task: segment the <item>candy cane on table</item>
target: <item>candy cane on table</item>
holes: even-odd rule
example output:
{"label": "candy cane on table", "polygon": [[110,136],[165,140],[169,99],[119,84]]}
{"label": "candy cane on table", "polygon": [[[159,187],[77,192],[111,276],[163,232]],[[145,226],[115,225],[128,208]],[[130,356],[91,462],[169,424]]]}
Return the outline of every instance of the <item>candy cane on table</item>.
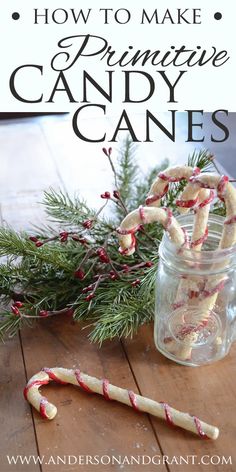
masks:
{"label": "candy cane on table", "polygon": [[174,218],[170,209],[166,208],[145,207],[141,207],[131,212],[125,217],[120,226],[117,230],[119,237],[120,248],[119,249],[120,253],[126,255],[132,255],[135,251],[136,240],[135,239],[135,233],[139,230],[142,225],[154,222],[158,222],[162,224],[166,231],[168,231],[173,242],[178,246],[183,246],[186,242],[186,235],[175,218]]}
{"label": "candy cane on table", "polygon": [[134,393],[133,391],[124,389],[113,385],[106,379],[98,379],[81,372],[79,369],[67,369],[59,367],[53,368],[44,368],[30,379],[24,390],[24,395],[26,399],[41,415],[44,419],[53,419],[57,413],[57,408],[52,404],[43,396],[39,393],[39,388],[53,380],[61,384],[70,384],[79,386],[88,393],[96,393],[104,396],[106,400],[115,400],[129,406],[133,407],[136,411],[148,413],[160,418],[166,420],[169,425],[175,425],[199,435],[203,439],[217,439],[219,433],[219,429],[202,421],[197,417],[179,411],[173,408],[164,402],[158,402]]}

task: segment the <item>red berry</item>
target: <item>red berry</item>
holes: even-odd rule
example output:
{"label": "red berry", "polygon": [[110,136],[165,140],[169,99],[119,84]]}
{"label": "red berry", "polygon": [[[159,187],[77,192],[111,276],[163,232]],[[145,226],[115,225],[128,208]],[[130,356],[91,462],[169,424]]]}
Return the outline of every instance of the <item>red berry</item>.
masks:
{"label": "red berry", "polygon": [[44,243],[41,241],[37,241],[35,244],[36,247],[40,247],[43,246]]}
{"label": "red berry", "polygon": [[29,239],[29,240],[33,242],[37,242],[38,240],[38,238],[34,236],[30,236]]}
{"label": "red berry", "polygon": [[85,300],[89,302],[90,301],[94,298],[95,295],[92,293],[86,297],[85,296]]}
{"label": "red berry", "polygon": [[123,264],[122,267],[124,272],[129,272],[130,268],[127,264]]}
{"label": "red berry", "polygon": [[136,279],[134,282],[133,281],[131,285],[134,287],[138,286],[138,284],[139,286],[141,282],[140,279]]}
{"label": "red berry", "polygon": [[150,267],[149,268],[153,266],[153,262],[149,261],[148,260],[145,264],[146,267]]}
{"label": "red berry", "polygon": [[74,273],[74,277],[79,279],[82,280],[84,279],[85,275],[84,271],[80,269],[76,270]]}
{"label": "red berry", "polygon": [[96,252],[97,255],[100,256],[103,254],[104,254],[104,249],[102,248],[98,248]]}
{"label": "red berry", "polygon": [[69,233],[65,231],[61,232],[58,234],[62,237],[68,237]]}
{"label": "red berry", "polygon": [[17,316],[21,315],[20,314],[20,311],[19,310],[16,306],[12,305],[11,308],[12,313]]}
{"label": "red berry", "polygon": [[48,317],[48,311],[46,310],[40,310],[39,314],[41,318],[42,317]]}
{"label": "red berry", "polygon": [[100,261],[103,263],[109,263],[110,261],[110,260],[106,252],[104,251],[106,250],[102,250],[102,251],[99,256]]}
{"label": "red berry", "polygon": [[110,146],[107,150],[104,146],[104,148],[102,148],[102,150],[107,157],[111,155],[112,151],[112,149]]}
{"label": "red berry", "polygon": [[68,239],[69,233],[64,231],[65,232],[61,232],[60,235],[60,241],[62,242],[66,242]]}
{"label": "red berry", "polygon": [[117,276],[115,272],[114,271],[110,271],[110,279],[113,280],[117,279]]}
{"label": "red berry", "polygon": [[89,220],[85,220],[82,224],[84,228],[89,229],[92,227],[93,221],[88,219]]}
{"label": "red berry", "polygon": [[84,288],[83,287],[82,293],[87,293],[93,289],[93,285],[90,285],[88,286]]}
{"label": "red berry", "polygon": [[106,191],[106,192],[100,195],[102,199],[110,199],[111,197],[111,196],[110,192]]}
{"label": "red berry", "polygon": [[120,198],[120,194],[119,191],[115,190],[114,189],[113,194],[114,198],[119,199]]}
{"label": "red berry", "polygon": [[19,301],[15,301],[14,304],[15,307],[20,308],[23,306],[23,303]]}
{"label": "red berry", "polygon": [[106,156],[108,156],[108,152],[106,148],[102,148],[102,150]]}

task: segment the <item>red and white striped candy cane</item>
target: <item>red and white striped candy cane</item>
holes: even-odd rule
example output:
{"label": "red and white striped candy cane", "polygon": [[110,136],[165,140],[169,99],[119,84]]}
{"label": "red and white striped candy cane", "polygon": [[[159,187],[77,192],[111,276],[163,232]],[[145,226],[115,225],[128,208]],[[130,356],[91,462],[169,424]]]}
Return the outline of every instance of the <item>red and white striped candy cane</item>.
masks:
{"label": "red and white striped candy cane", "polygon": [[83,373],[78,369],[67,369],[59,367],[53,368],[45,368],[30,379],[24,390],[24,395],[26,399],[41,415],[44,419],[53,419],[57,413],[57,408],[44,397],[40,393],[39,388],[47,384],[52,380],[61,384],[70,384],[81,387],[86,393],[96,393],[104,396],[105,400],[115,400],[131,407],[136,411],[148,413],[165,420],[171,426],[175,425],[192,432],[203,439],[217,439],[219,433],[219,429],[202,421],[197,417],[184,413],[173,408],[165,402],[157,402],[137,394],[130,390],[111,385],[107,379],[99,379]]}
{"label": "red and white striped candy cane", "polygon": [[172,240],[177,246],[183,246],[186,242],[186,236],[179,224],[172,214],[171,210],[165,208],[145,207],[141,207],[131,212],[125,217],[117,231],[119,238],[120,247],[119,250],[121,254],[128,255],[132,255],[135,251],[135,234],[142,225],[155,222],[159,222],[165,229],[169,233]]}
{"label": "red and white striped candy cane", "polygon": [[[226,217],[223,228],[222,236],[219,245],[219,249],[231,247],[236,243],[236,190],[228,181],[228,176],[220,176],[209,173],[205,173],[198,176],[190,178],[187,191],[185,194],[189,199],[189,195],[198,195],[199,189],[207,189],[216,190],[218,197],[225,201],[226,209]],[[197,295],[197,310],[199,314],[195,320],[199,327],[204,323],[206,323],[216,303],[218,295],[224,288],[228,278],[223,274],[222,276],[211,277],[209,281],[207,280]],[[183,360],[191,358],[192,344],[197,333],[188,333],[188,336],[183,347],[179,348],[176,355]],[[222,268],[227,267],[227,260],[225,260]],[[170,345],[171,350],[174,347]]]}
{"label": "red and white striped candy cane", "polygon": [[[156,207],[160,205],[160,201],[163,196],[167,193],[170,183],[179,182],[183,180],[188,180],[192,177],[196,176],[200,173],[200,169],[196,167],[195,168],[188,166],[177,166],[171,167],[165,169],[164,171],[159,173],[156,179],[153,183],[150,189],[148,196],[146,200],[146,206],[154,206]],[[192,207],[196,204],[197,200],[189,198],[186,204],[188,208]]]}

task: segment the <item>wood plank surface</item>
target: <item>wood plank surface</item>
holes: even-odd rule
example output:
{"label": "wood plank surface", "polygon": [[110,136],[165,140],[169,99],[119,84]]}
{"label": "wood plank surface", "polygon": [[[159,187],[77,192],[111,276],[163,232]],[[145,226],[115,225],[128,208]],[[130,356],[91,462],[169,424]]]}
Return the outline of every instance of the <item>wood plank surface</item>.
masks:
{"label": "wood plank surface", "polygon": [[[235,361],[236,345],[232,347],[230,354],[223,360],[211,365],[194,368],[187,367],[179,365],[167,359],[156,350],[153,339],[153,326],[149,325],[141,328],[138,335],[132,340],[125,340],[124,345],[136,379],[140,387],[142,394],[157,400],[166,402],[175,408],[197,416],[203,420],[218,427],[220,431],[220,436],[216,441],[202,440],[195,436],[176,428],[170,428],[166,423],[153,418],[152,423],[158,436],[162,449],[169,457],[178,456],[196,455],[197,465],[181,464],[181,470],[192,471],[235,471],[236,453],[234,446],[236,442],[235,414],[236,388],[236,365]],[[233,465],[201,465],[201,456],[213,456],[217,462],[217,456],[221,458],[231,456]],[[174,464],[169,466],[171,472],[175,472],[177,466]],[[210,460],[206,457],[205,461]]]}
{"label": "wood plank surface", "polygon": [[[7,455],[11,458],[13,456],[22,455],[22,457],[26,455],[38,456],[37,446],[31,412],[25,402],[22,394],[26,378],[19,336],[17,335],[14,339],[7,340],[5,344],[0,344],[1,373],[0,380],[0,399],[1,403],[0,418],[0,471],[3,472],[10,470],[17,472],[26,472],[26,465],[21,465],[18,461],[18,465],[9,465]],[[40,467],[32,463],[30,472],[40,472]]]}
{"label": "wood plank surface", "polygon": [[[163,459],[163,455],[167,456],[165,465],[101,466],[80,466],[87,472],[99,470],[165,471],[231,472],[236,470],[236,454],[234,447],[236,436],[235,419],[236,382],[235,345],[227,358],[215,364],[196,369],[180,366],[166,359],[154,347],[152,325],[143,327],[134,338],[123,342],[107,342],[101,349],[89,343],[86,330],[81,330],[81,324],[74,325],[68,317],[42,320],[34,330],[24,329],[21,334],[0,347],[2,371],[0,382],[1,405],[0,452],[0,472],[63,471],[80,469],[78,464],[65,466],[62,462],[55,466],[53,462],[57,457],[80,456],[86,460],[86,456],[100,455],[137,457],[144,455]],[[72,133],[70,121],[38,118],[9,124],[5,121],[0,127],[1,166],[0,197],[1,206],[0,211],[2,223],[7,221],[17,229],[28,229],[28,222],[35,223],[44,218],[42,207],[37,202],[41,200],[43,190],[50,186],[66,188],[70,193],[79,188],[82,194],[88,198],[90,205],[101,204],[97,196],[111,185],[111,174],[100,153],[100,145],[82,146]],[[130,388],[154,399],[168,402],[172,406],[196,415],[220,428],[220,438],[216,441],[204,441],[177,428],[171,428],[163,421],[136,413],[130,408],[115,402],[107,402],[99,395],[89,395],[74,387],[52,384],[41,390],[58,406],[58,415],[53,422],[43,421],[35,411],[31,417],[30,409],[23,398],[22,391],[26,381],[43,366],[79,367],[87,373],[100,377],[107,377],[112,383],[125,388]],[[6,455],[41,455],[44,465],[7,466]],[[231,456],[232,464],[204,465],[200,463],[203,456],[208,460],[212,457],[221,461]],[[176,465],[175,458],[178,462],[182,456],[189,464]],[[195,465],[191,465],[191,460],[195,460]]]}
{"label": "wood plank surface", "polygon": [[[41,457],[45,456],[45,461],[49,462],[50,456],[105,456],[136,456],[145,455],[152,456],[161,454],[148,416],[144,414],[138,414],[131,408],[115,402],[107,402],[102,396],[84,393],[79,387],[52,384],[42,390],[49,399],[58,406],[58,415],[52,422],[41,419],[38,413],[34,414],[38,445]],[[22,334],[24,356],[28,379],[44,366],[52,367],[59,366],[70,368],[79,368],[83,371],[100,378],[108,378],[110,382],[121,387],[137,390],[129,365],[119,342],[108,342],[100,349],[88,341],[86,331],[81,329],[80,325],[71,321],[68,317],[43,320],[35,330],[25,329]],[[105,466],[106,471],[117,470],[122,470],[119,464]],[[42,465],[43,472],[53,471],[56,465]],[[139,465],[129,466],[128,470],[137,471],[142,470]],[[84,470],[89,472],[94,470],[94,466],[88,464]],[[147,469],[151,472],[157,469],[155,465],[149,465]],[[58,465],[56,470],[65,471],[64,465]],[[78,470],[78,465],[70,466],[69,470]],[[162,471],[166,470],[166,466],[160,466],[158,470]],[[102,464],[97,470],[103,470]]]}

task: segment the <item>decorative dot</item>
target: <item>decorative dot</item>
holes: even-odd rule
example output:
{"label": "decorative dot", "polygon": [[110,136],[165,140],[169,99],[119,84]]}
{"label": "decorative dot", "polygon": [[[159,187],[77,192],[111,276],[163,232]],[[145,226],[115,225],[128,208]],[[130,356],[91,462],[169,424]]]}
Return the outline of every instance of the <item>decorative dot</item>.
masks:
{"label": "decorative dot", "polygon": [[221,20],[222,18],[222,14],[220,12],[216,12],[214,15],[214,18],[217,20]]}
{"label": "decorative dot", "polygon": [[18,12],[14,12],[12,15],[12,19],[17,20],[20,18],[20,14]]}

